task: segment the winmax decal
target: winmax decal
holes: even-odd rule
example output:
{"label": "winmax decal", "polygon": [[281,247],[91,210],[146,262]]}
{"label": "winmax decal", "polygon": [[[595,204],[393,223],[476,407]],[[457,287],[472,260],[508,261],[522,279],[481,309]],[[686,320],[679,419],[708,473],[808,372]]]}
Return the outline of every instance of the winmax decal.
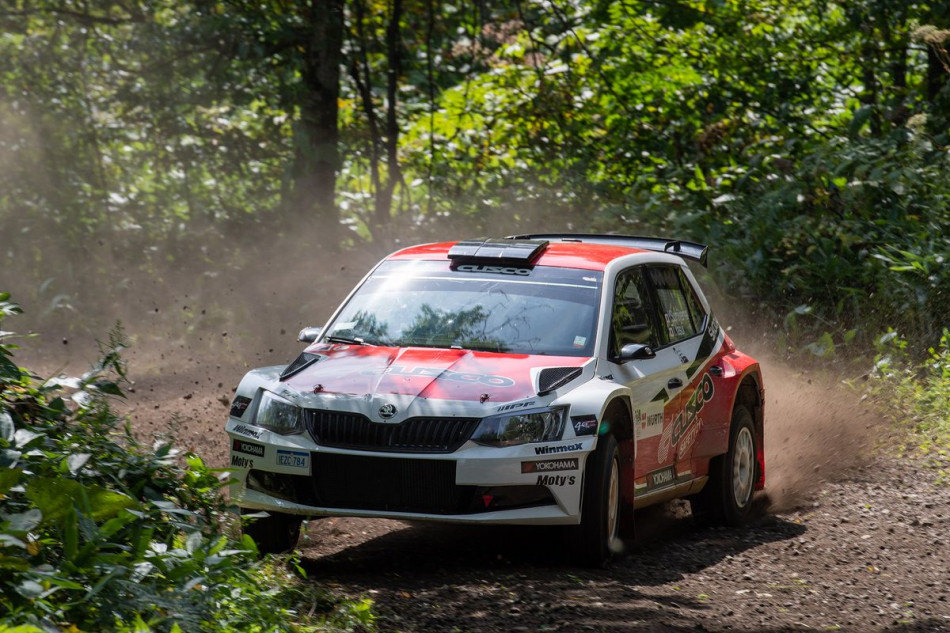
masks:
{"label": "winmax decal", "polygon": [[695,434],[691,432],[706,402],[711,401],[714,395],[714,384],[710,375],[706,373],[686,404],[684,410],[679,413],[674,420],[671,429],[671,444],[676,447],[687,432],[695,440]]}
{"label": "winmax decal", "polygon": [[547,446],[535,447],[535,451],[537,455],[542,455],[576,451],[580,450],[582,446],[580,442],[575,444],[556,446]]}
{"label": "winmax decal", "polygon": [[[510,378],[502,376],[453,371],[448,369],[427,367],[411,367],[392,365],[385,369],[380,373],[410,377],[426,377],[459,382],[499,387],[515,386],[516,382]],[[379,373],[371,370],[363,373],[370,375]]]}
{"label": "winmax decal", "polygon": [[256,439],[260,439],[263,434],[263,432],[259,430],[248,427],[242,424],[238,424],[233,428],[233,432],[252,437]]}
{"label": "winmax decal", "polygon": [[237,439],[233,439],[232,449],[237,452],[253,455],[257,457],[264,457],[265,451],[265,447],[262,445]]}
{"label": "winmax decal", "polygon": [[579,468],[579,460],[576,458],[566,458],[568,459],[539,461],[533,462],[521,462],[521,473],[548,472],[553,471],[576,470]]}

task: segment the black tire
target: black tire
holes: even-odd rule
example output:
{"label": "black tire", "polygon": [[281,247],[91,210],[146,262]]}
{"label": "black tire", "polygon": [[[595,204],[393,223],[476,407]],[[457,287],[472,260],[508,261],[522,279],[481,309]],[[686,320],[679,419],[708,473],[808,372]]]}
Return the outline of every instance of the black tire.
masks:
{"label": "black tire", "polygon": [[689,499],[695,520],[703,525],[714,525],[741,526],[749,521],[753,513],[753,492],[757,476],[756,443],[755,429],[752,415],[744,405],[737,405],[733,412],[730,428],[728,452],[711,460],[708,480],[701,492]]}
{"label": "black tire", "polygon": [[597,447],[587,461],[583,482],[581,523],[569,531],[570,546],[573,560],[578,564],[590,567],[603,567],[620,548],[619,532],[621,516],[620,467],[620,457],[618,444],[613,434],[599,437]]}
{"label": "black tire", "polygon": [[[256,544],[261,555],[272,554],[282,554],[292,551],[296,546],[299,540],[303,517],[272,511],[266,511],[269,516],[243,520],[243,533],[252,537]],[[261,511],[242,509],[241,514],[254,514]]]}

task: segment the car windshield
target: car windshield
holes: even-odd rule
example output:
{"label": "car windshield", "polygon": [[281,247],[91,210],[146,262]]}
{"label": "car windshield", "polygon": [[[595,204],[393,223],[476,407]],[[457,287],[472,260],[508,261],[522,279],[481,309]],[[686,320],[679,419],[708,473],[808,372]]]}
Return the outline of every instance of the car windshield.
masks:
{"label": "car windshield", "polygon": [[574,356],[591,356],[603,273],[586,270],[543,267],[507,267],[484,264],[470,264],[451,267],[449,261],[388,261],[379,266],[348,301],[325,332],[324,340],[353,341],[376,345],[407,347],[413,346],[455,348],[496,352]]}

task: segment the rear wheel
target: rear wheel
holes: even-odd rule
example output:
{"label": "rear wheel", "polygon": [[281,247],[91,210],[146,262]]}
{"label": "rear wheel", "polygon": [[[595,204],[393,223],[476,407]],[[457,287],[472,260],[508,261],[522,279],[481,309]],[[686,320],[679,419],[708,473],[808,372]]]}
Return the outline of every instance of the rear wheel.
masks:
{"label": "rear wheel", "polygon": [[[268,516],[246,520],[242,527],[243,533],[253,538],[261,555],[270,554],[280,554],[292,551],[298,543],[302,521],[303,517],[272,511],[267,511]],[[241,514],[253,514],[259,512],[254,510],[242,509]]]}
{"label": "rear wheel", "polygon": [[738,526],[747,522],[752,515],[754,487],[757,467],[756,456],[756,440],[752,415],[744,405],[737,405],[733,412],[730,428],[729,448],[726,454],[711,460],[708,480],[701,492],[690,499],[691,508],[696,520],[702,524]]}
{"label": "rear wheel", "polygon": [[620,454],[617,442],[613,435],[606,435],[599,438],[597,448],[587,461],[583,485],[581,524],[570,530],[571,551],[576,562],[585,566],[602,567],[620,548],[619,532],[620,520]]}

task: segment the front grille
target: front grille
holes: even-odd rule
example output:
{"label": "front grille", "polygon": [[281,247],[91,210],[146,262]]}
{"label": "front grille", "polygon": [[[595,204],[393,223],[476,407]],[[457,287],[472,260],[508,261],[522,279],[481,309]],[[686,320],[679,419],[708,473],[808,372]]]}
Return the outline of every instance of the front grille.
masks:
{"label": "front grille", "polygon": [[412,418],[398,424],[376,423],[359,414],[307,409],[304,413],[306,426],[315,443],[321,446],[360,450],[387,452],[450,453],[458,449],[473,433],[479,422],[478,418]]}

